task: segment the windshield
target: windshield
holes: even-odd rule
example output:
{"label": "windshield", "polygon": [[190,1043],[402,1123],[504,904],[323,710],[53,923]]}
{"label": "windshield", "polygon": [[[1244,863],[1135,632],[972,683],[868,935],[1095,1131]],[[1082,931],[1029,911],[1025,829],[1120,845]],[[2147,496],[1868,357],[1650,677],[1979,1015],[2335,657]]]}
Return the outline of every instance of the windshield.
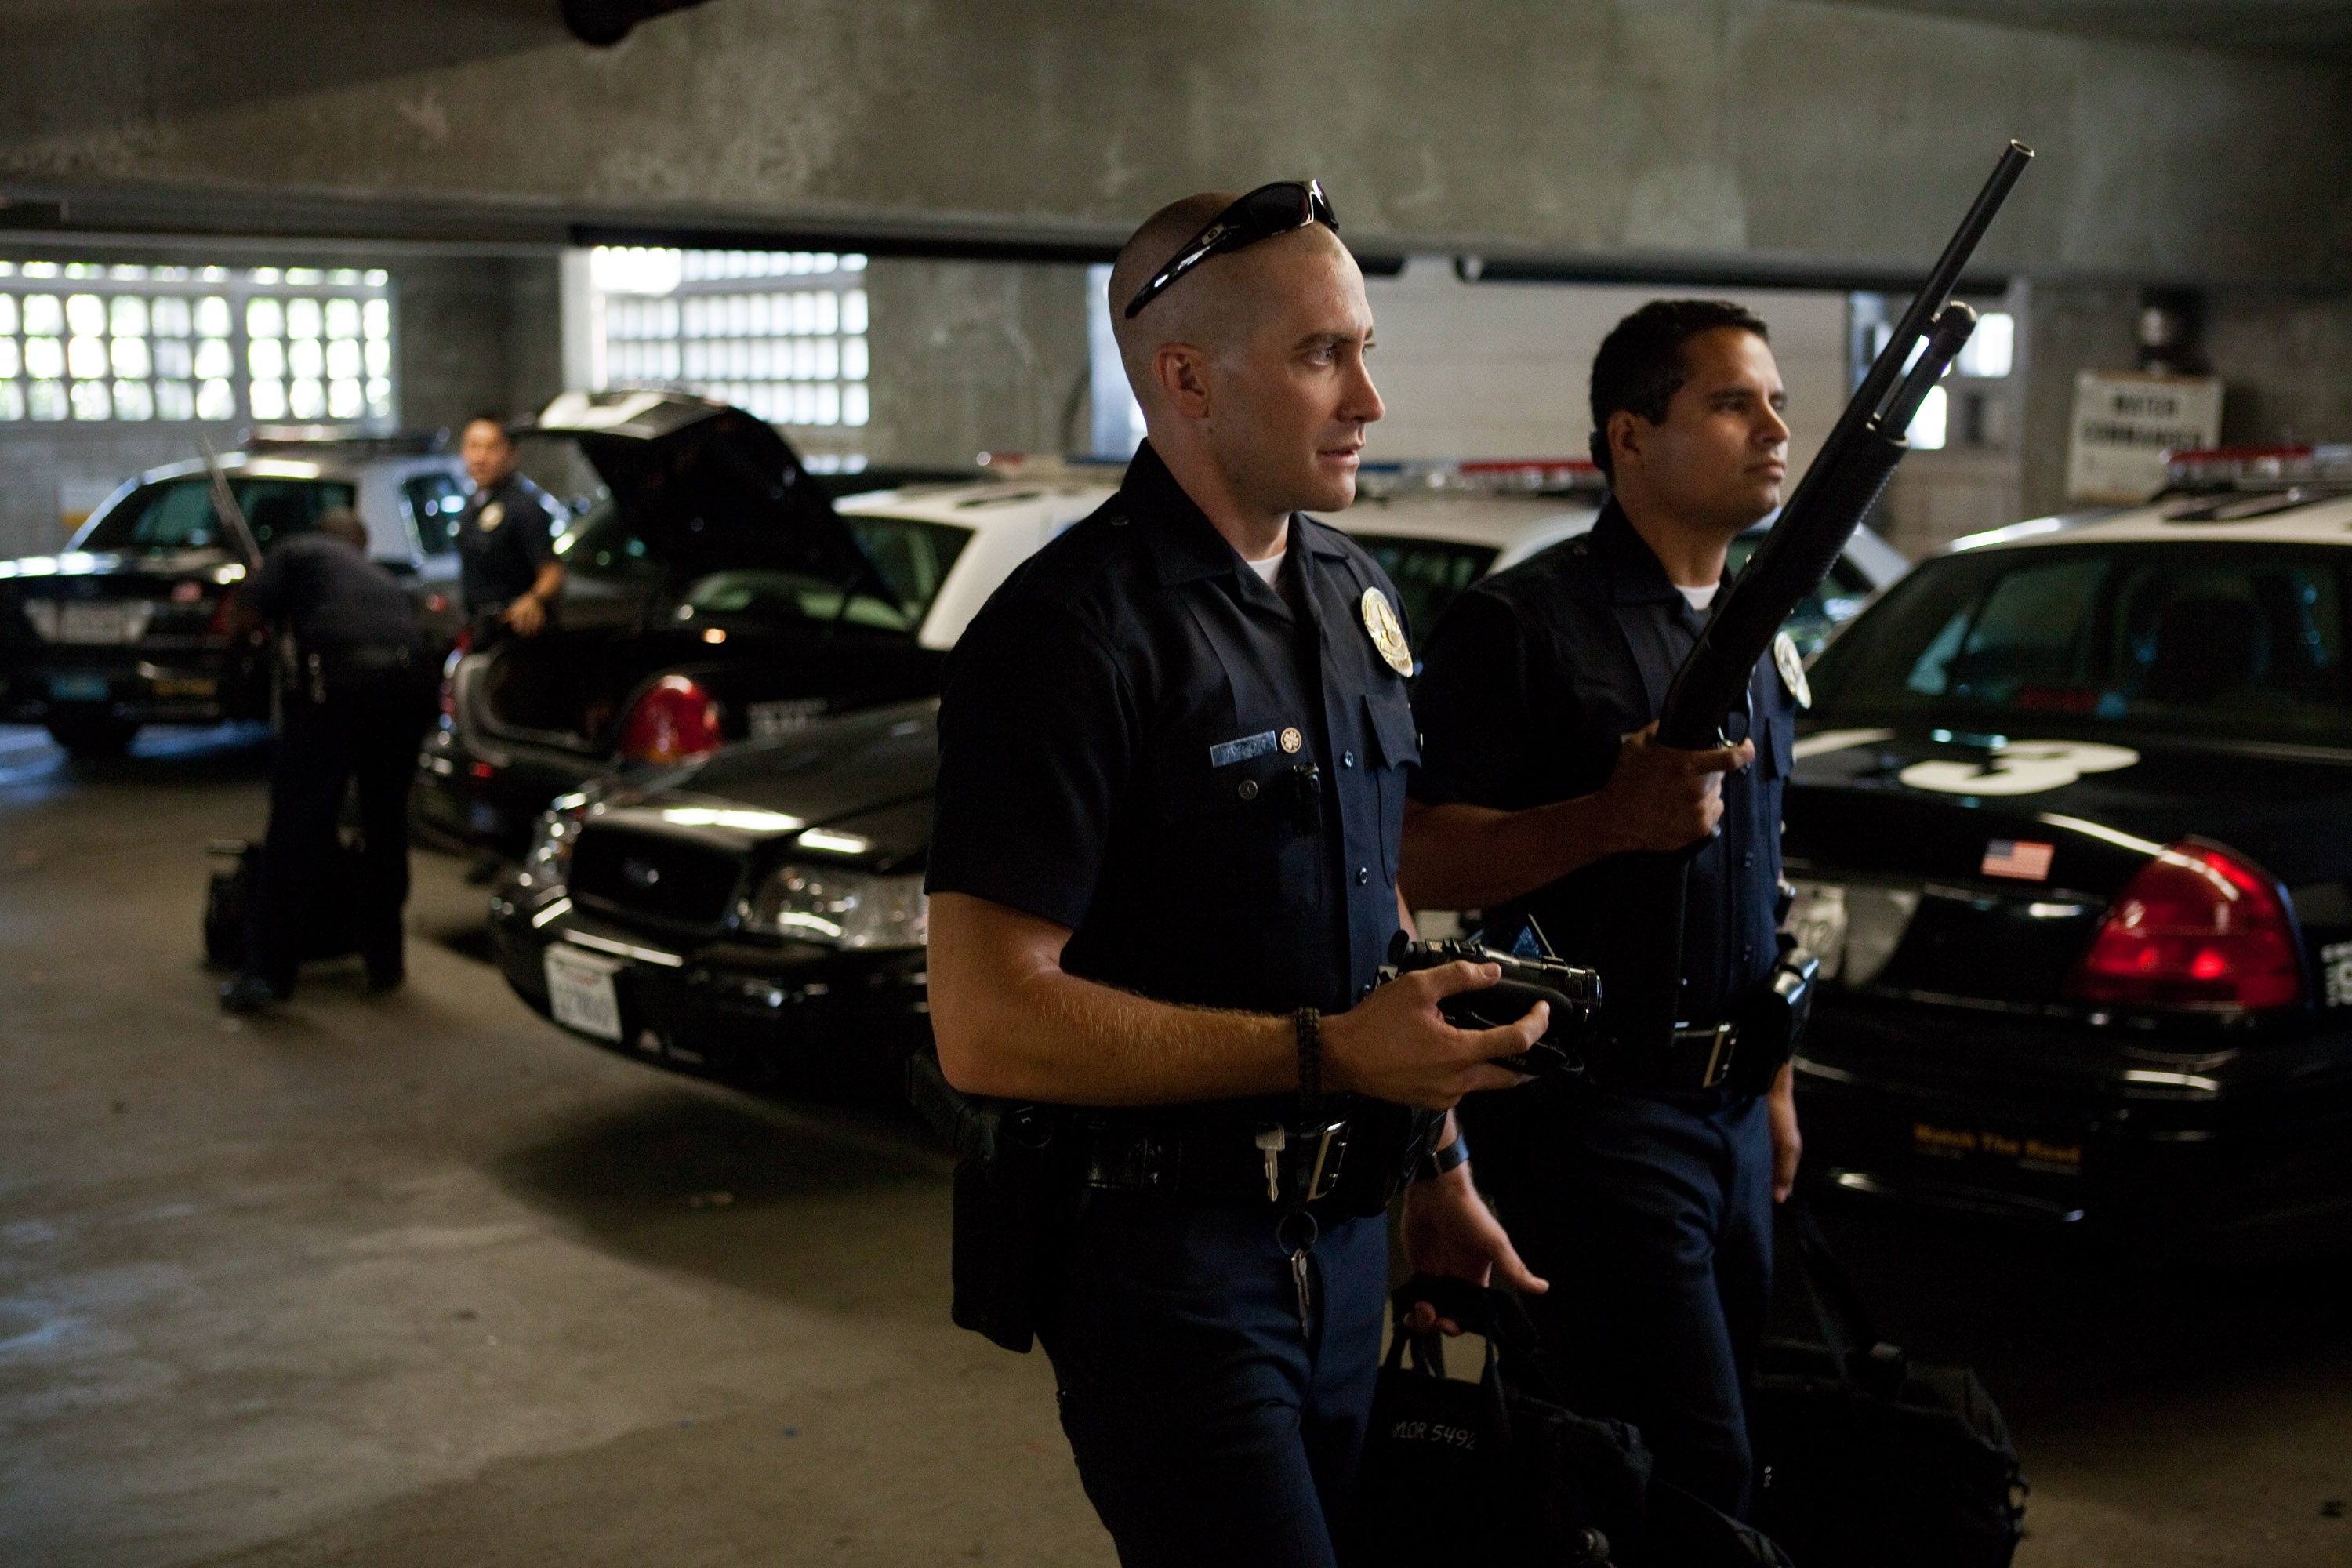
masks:
{"label": "windshield", "polygon": [[[687,582],[674,615],[680,622],[716,616],[803,622],[835,622],[899,633],[914,629],[970,533],[964,529],[898,519],[858,519],[853,524],[893,590],[908,601],[906,608],[869,591],[852,595],[844,607],[842,584],[805,573],[750,565],[704,574]],[[554,546],[568,572],[583,578],[657,586],[666,580],[666,563],[609,493],[602,494]]]}
{"label": "windshield", "polygon": [[1923,723],[2011,734],[2063,714],[2070,727],[2336,744],[2352,743],[2352,684],[2345,670],[2347,585],[2341,551],[2280,545],[2139,544],[2053,546],[1951,556],[1923,564],[1824,652],[1811,674],[1818,721],[1832,727]]}
{"label": "windshield", "polygon": [[[1783,626],[1801,655],[1809,656],[1823,646],[1832,631],[1858,612],[1873,590],[1870,582],[1848,558],[1842,554],[1836,559],[1823,583],[1800,601]],[[1768,534],[1761,530],[1736,536],[1727,551],[1727,573],[1736,578]]]}
{"label": "windshield", "polygon": [[919,626],[952,566],[971,537],[972,530],[955,525],[894,517],[852,515],[844,519],[905,606],[908,625]]}
{"label": "windshield", "polygon": [[401,500],[409,512],[421,553],[429,557],[455,551],[457,525],[468,497],[465,487],[454,474],[432,471],[408,479],[401,486]]}
{"label": "windshield", "polygon": [[555,542],[552,549],[570,574],[584,578],[657,584],[665,577],[663,562],[629,521],[608,491],[603,491]]}
{"label": "windshield", "polygon": [[1428,540],[1355,535],[1356,542],[1374,559],[1396,587],[1412,644],[1417,653],[1440,616],[1460,593],[1482,577],[1498,552],[1494,547]]}
{"label": "windshield", "polygon": [[[143,486],[92,524],[75,547],[87,552],[148,552],[233,547],[215,511],[209,478],[193,476]],[[351,484],[317,480],[231,476],[229,485],[258,545],[265,551],[288,536],[310,531],[326,510],[353,506],[354,489]]]}

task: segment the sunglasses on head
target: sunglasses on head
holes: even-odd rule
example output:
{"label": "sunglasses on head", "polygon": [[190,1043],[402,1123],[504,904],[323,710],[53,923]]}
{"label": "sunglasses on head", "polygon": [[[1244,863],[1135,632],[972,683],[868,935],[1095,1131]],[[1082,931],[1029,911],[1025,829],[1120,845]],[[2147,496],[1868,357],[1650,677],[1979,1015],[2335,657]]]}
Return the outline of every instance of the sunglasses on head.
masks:
{"label": "sunglasses on head", "polygon": [[1339,230],[1335,215],[1318,181],[1269,183],[1246,194],[1228,206],[1190,240],[1139,289],[1123,311],[1129,321],[1182,276],[1210,256],[1239,250],[1262,240],[1291,233],[1318,221],[1336,233]]}

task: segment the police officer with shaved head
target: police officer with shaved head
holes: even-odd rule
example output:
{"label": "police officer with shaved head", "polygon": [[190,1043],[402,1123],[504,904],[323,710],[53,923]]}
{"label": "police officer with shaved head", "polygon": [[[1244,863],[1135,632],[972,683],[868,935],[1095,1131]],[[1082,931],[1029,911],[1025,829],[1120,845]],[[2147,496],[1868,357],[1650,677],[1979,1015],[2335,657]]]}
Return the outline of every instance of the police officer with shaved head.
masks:
{"label": "police officer with shaved head", "polygon": [[929,870],[929,989],[940,1068],[962,1093],[1055,1108],[1072,1148],[1066,1228],[1043,1266],[1038,1321],[1083,1483],[1128,1565],[1328,1565],[1372,1398],[1387,1274],[1385,1205],[1408,1173],[1406,1243],[1415,1268],[1538,1290],[1471,1186],[1447,1110],[1466,1092],[1517,1081],[1489,1059],[1523,1051],[1547,1026],[1541,1007],[1507,1027],[1465,1033],[1443,1020],[1441,997],[1494,983],[1495,970],[1464,963],[1374,987],[1391,936],[1409,923],[1395,886],[1407,775],[1420,754],[1404,685],[1412,667],[1393,585],[1360,547],[1304,514],[1349,505],[1366,426],[1383,412],[1365,363],[1373,325],[1360,276],[1318,184],[1286,183],[1177,201],[1142,225],[1113,268],[1108,306],[1148,433],[1114,499],[1023,565],[972,623],[954,654],[940,716],[941,761]]}

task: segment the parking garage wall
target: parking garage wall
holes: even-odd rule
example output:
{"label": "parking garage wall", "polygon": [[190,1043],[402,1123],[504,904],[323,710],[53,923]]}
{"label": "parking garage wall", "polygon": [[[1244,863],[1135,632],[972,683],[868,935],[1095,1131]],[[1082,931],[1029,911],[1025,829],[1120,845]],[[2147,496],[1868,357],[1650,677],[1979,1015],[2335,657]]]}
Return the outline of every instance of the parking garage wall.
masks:
{"label": "parking garage wall", "polygon": [[854,443],[872,463],[970,466],[980,452],[1063,453],[1087,449],[1091,412],[1085,267],[1031,263],[940,261],[877,256],[868,264],[866,287],[871,300],[871,415],[864,431],[787,431],[813,452]]}
{"label": "parking garage wall", "polygon": [[[2224,382],[2222,439],[2227,446],[2352,440],[2352,291],[2229,287],[2204,292],[2200,363]],[[2026,404],[2021,517],[2056,512],[2066,508],[2065,481],[2076,373],[2084,369],[2113,371],[2140,368],[2137,330],[2142,295],[2137,286],[2055,282],[2035,287],[2031,324],[2032,357]]]}

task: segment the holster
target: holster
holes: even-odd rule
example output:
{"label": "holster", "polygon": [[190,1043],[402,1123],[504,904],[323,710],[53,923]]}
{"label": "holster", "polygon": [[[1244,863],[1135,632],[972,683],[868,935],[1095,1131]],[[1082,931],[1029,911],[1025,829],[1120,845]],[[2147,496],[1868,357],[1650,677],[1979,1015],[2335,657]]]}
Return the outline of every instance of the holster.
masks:
{"label": "holster", "polygon": [[1726,1082],[1739,1092],[1761,1094],[1769,1090],[1781,1068],[1791,1058],[1808,1025],[1818,984],[1819,958],[1786,933],[1780,933],[1780,957],[1763,985],[1744,1008],[1738,1034],[1738,1050]]}
{"label": "holster", "polygon": [[1076,1209],[1075,1144],[1067,1114],[1062,1108],[964,1095],[946,1080],[934,1050],[927,1047],[908,1058],[905,1085],[911,1104],[953,1148],[958,1157],[953,1177],[951,1249],[952,1321],[1009,1350],[1025,1353],[1033,1343],[1046,1285]]}

